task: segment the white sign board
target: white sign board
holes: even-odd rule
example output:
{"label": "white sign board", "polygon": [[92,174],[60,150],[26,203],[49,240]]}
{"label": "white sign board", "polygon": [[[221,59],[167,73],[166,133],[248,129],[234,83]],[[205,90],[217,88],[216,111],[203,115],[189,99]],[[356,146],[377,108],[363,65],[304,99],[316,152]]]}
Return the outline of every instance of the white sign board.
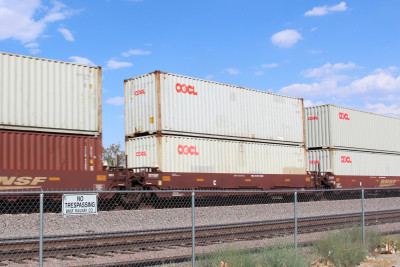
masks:
{"label": "white sign board", "polygon": [[64,216],[67,215],[72,215],[93,214],[97,214],[97,194],[64,194],[62,198],[62,213]]}

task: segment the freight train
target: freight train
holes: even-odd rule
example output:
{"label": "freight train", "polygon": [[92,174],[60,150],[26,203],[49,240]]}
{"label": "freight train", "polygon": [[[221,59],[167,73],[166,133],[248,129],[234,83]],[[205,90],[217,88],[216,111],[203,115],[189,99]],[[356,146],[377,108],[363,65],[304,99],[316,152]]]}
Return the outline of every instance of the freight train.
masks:
{"label": "freight train", "polygon": [[156,190],[158,197],[177,196],[181,193],[167,193],[162,190],[195,189],[220,190],[258,190],[360,188],[400,187],[400,144],[395,140],[400,133],[400,119],[328,105],[304,109],[303,100],[256,90],[178,75],[156,71],[148,74],[125,80],[125,131],[127,162],[125,167],[104,167],[102,158],[101,68],[53,60],[0,52],[0,191],[29,190],[57,191],[62,190],[119,190],[124,202],[139,202],[147,194],[123,194],[127,190]]}

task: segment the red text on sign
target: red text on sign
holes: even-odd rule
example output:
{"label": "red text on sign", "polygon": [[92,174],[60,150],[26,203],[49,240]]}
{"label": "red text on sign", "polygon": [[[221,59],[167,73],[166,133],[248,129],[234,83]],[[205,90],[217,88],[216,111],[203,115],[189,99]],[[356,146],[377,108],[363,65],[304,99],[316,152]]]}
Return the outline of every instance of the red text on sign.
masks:
{"label": "red text on sign", "polygon": [[314,117],[308,117],[308,120],[318,120],[318,117],[316,116],[312,116]]}
{"label": "red text on sign", "polygon": [[137,90],[133,93],[136,95],[138,95],[145,94],[145,90],[143,89],[141,90]]}
{"label": "red text on sign", "polygon": [[190,95],[196,95],[198,94],[195,90],[194,86],[190,85],[188,85],[177,83],[176,86],[176,90],[178,93],[182,93],[186,94],[186,93]]}
{"label": "red text on sign", "polygon": [[146,151],[139,151],[141,152],[136,152],[136,156],[146,156]]}
{"label": "red text on sign", "polygon": [[350,120],[350,119],[347,113],[345,113],[339,112],[339,119],[346,120]]}
{"label": "red text on sign", "polygon": [[348,156],[341,156],[341,162],[344,163],[352,163],[351,158]]}
{"label": "red text on sign", "polygon": [[199,152],[197,152],[197,147],[195,146],[179,145],[177,149],[179,155],[183,155],[181,154],[188,155],[199,155]]}
{"label": "red text on sign", "polygon": [[311,159],[310,164],[320,164],[320,161],[318,160],[312,160]]}

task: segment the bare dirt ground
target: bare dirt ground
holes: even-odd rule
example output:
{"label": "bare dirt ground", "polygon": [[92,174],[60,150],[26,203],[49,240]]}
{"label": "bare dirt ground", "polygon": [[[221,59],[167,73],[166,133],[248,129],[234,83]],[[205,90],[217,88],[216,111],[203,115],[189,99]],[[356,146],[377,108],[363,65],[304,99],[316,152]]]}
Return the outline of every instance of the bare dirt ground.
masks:
{"label": "bare dirt ground", "polygon": [[395,253],[397,254],[378,254],[370,256],[370,257],[361,264],[358,266],[363,267],[373,267],[377,266],[384,267],[390,267],[394,266],[396,267],[400,267],[400,252]]}

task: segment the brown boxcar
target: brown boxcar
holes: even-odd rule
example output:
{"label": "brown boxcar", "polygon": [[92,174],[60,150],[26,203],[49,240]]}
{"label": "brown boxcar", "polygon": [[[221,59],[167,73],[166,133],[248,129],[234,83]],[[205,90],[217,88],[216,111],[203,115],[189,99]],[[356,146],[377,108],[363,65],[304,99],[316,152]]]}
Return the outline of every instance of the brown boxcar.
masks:
{"label": "brown boxcar", "polygon": [[0,190],[16,190],[20,189],[29,190],[104,190],[107,178],[106,174],[103,170],[102,161],[102,148],[101,137],[81,135],[61,134],[16,131],[0,130]]}

